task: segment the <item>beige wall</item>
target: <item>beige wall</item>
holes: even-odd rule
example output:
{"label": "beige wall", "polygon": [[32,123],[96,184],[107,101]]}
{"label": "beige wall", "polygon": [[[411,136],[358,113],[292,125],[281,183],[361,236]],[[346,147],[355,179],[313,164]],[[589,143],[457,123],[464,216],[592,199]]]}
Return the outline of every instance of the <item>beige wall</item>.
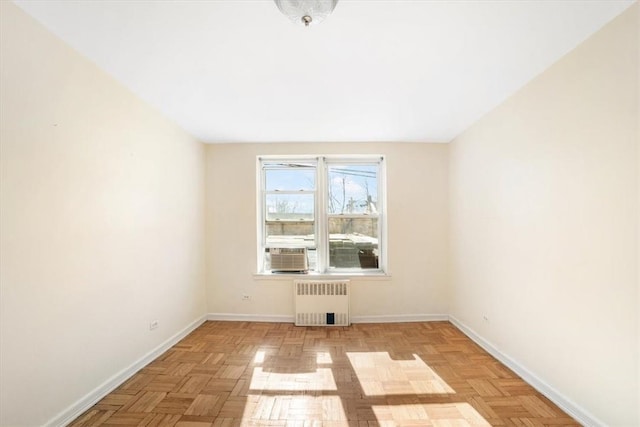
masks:
{"label": "beige wall", "polygon": [[[386,155],[388,194],[388,222],[389,264],[392,277],[388,280],[373,280],[360,279],[352,283],[352,315],[357,317],[378,315],[397,316],[447,314],[447,245],[448,211],[447,188],[448,146],[439,144],[357,143],[353,144],[242,144],[212,145],[207,147],[207,263],[208,269],[207,282],[208,308],[211,313],[293,316],[292,277],[276,280],[261,280],[252,276],[256,271],[256,156],[278,154],[344,154],[369,153]],[[249,294],[252,301],[242,301],[241,294]]]}
{"label": "beige wall", "polygon": [[[1,397],[0,424],[4,426],[40,426],[204,314],[204,148],[56,38],[11,3],[1,1],[1,86],[0,107],[1,193],[0,322],[2,340],[0,358]],[[160,328],[150,333],[149,321],[158,319]]]}
{"label": "beige wall", "polygon": [[638,174],[638,17],[636,4],[453,141],[450,162],[452,315],[598,420],[613,426],[639,425],[638,411],[638,282],[637,278]]}
{"label": "beige wall", "polygon": [[[637,389],[638,401],[640,401],[640,117],[636,121],[636,153],[637,157],[636,170],[636,177],[637,181],[636,186],[637,193],[636,206],[636,253],[637,257],[636,262],[636,277],[637,281],[636,290],[637,295],[636,298],[637,304],[636,308],[637,328],[637,349],[635,357],[636,361],[636,367]],[[636,24],[636,39],[637,47],[636,51],[638,56],[638,67],[640,67],[640,31],[640,25]],[[640,72],[638,72],[636,78],[636,102],[640,104]],[[640,23],[640,7],[635,6],[636,23]],[[637,419],[639,425],[640,423],[640,403],[637,406]]]}

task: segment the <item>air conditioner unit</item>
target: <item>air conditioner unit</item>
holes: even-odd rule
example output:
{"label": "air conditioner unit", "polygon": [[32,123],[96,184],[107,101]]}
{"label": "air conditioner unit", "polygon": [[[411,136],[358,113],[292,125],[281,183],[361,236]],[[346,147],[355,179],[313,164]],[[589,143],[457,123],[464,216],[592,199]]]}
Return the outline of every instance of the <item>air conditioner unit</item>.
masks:
{"label": "air conditioner unit", "polygon": [[308,271],[307,249],[304,247],[300,248],[270,248],[270,253],[271,271],[276,272],[304,272]]}

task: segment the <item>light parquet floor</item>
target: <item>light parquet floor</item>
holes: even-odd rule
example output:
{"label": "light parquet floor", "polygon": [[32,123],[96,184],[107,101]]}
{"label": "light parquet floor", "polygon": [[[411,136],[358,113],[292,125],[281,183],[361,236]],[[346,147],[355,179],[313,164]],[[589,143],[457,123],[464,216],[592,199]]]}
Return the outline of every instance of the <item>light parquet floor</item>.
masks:
{"label": "light parquet floor", "polygon": [[330,328],[300,327],[282,323],[222,322],[208,321],[147,366],[71,423],[72,427],[93,426],[166,426],[189,427],[232,426],[320,426],[326,427],[423,426],[574,426],[580,425],[511,371],[470,340],[449,322],[366,324]]}

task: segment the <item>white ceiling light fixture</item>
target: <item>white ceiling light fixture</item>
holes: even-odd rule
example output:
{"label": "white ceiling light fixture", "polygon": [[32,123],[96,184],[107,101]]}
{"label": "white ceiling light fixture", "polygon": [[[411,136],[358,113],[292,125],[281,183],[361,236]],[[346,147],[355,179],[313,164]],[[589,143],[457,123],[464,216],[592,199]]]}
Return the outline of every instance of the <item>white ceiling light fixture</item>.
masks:
{"label": "white ceiling light fixture", "polygon": [[276,4],[282,13],[295,23],[299,23],[308,26],[311,24],[317,24],[323,21],[334,9],[338,1],[339,0],[274,0]]}

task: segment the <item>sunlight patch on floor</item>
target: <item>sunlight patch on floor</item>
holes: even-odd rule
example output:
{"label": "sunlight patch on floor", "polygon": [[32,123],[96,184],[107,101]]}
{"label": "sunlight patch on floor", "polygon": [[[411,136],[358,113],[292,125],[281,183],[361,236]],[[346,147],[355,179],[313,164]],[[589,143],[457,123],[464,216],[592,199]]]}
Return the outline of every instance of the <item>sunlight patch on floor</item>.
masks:
{"label": "sunlight patch on floor", "polygon": [[242,425],[258,426],[293,425],[308,426],[314,425],[331,426],[349,426],[343,406],[342,399],[338,396],[279,395],[252,395],[247,402],[242,420]]}
{"label": "sunlight patch on floor", "polygon": [[443,426],[454,426],[458,427],[469,426],[488,427],[492,425],[487,421],[468,403],[448,403],[444,404],[416,404],[394,405],[374,405],[372,408],[381,426],[386,425],[395,425],[432,426],[436,427]]}
{"label": "sunlight patch on floor", "polygon": [[273,390],[284,391],[336,391],[337,387],[332,372],[331,368],[318,368],[314,372],[294,373],[282,373],[266,371],[261,367],[254,367],[249,389],[257,391]]}
{"label": "sunlight patch on floor", "polygon": [[265,358],[266,354],[266,351],[260,350],[261,351],[257,351],[254,358],[253,363],[258,364],[264,363]]}
{"label": "sunlight patch on floor", "polygon": [[366,396],[374,396],[408,394],[452,394],[456,392],[418,356],[413,353],[413,359],[401,360],[393,360],[387,352],[347,352],[348,357],[364,392]]}

